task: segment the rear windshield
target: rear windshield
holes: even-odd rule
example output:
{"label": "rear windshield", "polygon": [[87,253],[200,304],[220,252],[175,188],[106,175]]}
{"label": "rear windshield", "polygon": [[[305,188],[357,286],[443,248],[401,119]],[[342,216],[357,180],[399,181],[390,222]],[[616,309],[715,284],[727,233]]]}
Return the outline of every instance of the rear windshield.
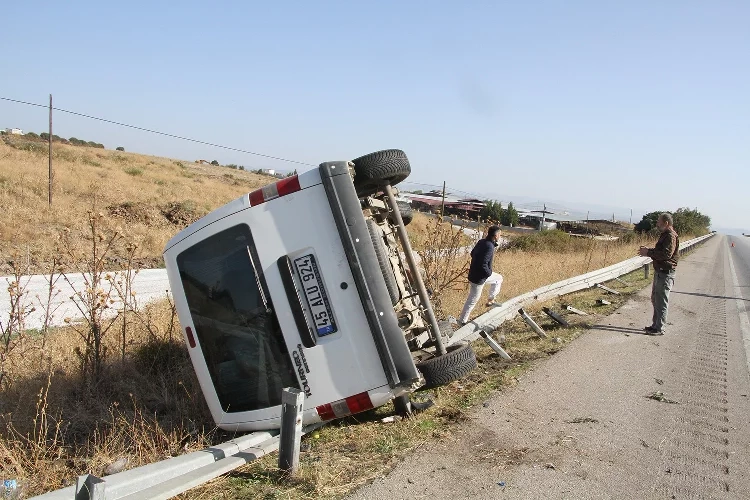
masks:
{"label": "rear windshield", "polygon": [[187,249],[177,257],[179,271],[198,340],[221,405],[225,412],[238,412],[261,409],[281,404],[281,392],[284,387],[299,387],[285,343],[268,295],[262,275],[258,273],[250,228],[246,225],[237,225],[214,235]]}

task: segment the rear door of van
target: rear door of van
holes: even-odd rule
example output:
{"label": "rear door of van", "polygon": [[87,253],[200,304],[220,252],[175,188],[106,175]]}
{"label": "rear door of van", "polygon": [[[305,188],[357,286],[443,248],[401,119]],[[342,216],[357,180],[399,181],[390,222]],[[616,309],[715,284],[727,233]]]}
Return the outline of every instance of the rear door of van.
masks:
{"label": "rear door of van", "polygon": [[[190,234],[165,253],[170,280],[191,353],[191,357],[214,418],[221,428],[241,430],[277,428],[282,387],[297,387],[305,393],[305,423],[334,418],[386,403],[401,385],[413,383],[418,377],[392,308],[372,299],[373,292],[385,286],[381,275],[364,275],[351,245],[372,246],[371,242],[341,231],[342,207],[331,207],[332,169],[317,169],[251,193],[235,211]],[[358,205],[347,224],[364,226],[364,218]],[[385,339],[383,324],[391,337]]]}

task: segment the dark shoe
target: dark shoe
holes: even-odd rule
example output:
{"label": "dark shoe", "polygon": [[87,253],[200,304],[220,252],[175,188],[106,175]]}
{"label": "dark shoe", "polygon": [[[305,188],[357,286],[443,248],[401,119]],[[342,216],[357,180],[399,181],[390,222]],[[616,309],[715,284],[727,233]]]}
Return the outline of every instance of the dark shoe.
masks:
{"label": "dark shoe", "polygon": [[647,335],[654,335],[652,336],[664,335],[664,333],[662,330],[658,330],[650,326],[649,327],[645,327],[644,330]]}

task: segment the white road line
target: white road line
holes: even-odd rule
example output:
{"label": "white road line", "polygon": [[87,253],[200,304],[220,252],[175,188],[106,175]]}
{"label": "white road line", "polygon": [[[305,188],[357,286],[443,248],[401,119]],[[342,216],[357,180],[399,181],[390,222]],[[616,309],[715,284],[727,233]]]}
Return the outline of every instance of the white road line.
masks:
{"label": "white road line", "polygon": [[741,298],[741,290],[731,251],[729,251],[729,261],[735,293],[740,294],[735,300],[739,314],[740,325],[742,332],[744,345],[746,353],[746,360],[749,373],[750,371],[750,319],[748,315],[747,301]]}

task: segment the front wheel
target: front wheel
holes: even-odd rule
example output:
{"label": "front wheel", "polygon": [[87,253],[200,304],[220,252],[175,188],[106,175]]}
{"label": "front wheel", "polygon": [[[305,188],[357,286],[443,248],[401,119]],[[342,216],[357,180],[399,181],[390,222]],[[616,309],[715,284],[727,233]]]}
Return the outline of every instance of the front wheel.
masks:
{"label": "front wheel", "polygon": [[395,185],[409,177],[411,170],[410,163],[404,152],[396,149],[390,149],[376,152],[360,157],[352,161],[354,165],[354,185],[360,198],[372,195],[382,190],[386,184]]}

